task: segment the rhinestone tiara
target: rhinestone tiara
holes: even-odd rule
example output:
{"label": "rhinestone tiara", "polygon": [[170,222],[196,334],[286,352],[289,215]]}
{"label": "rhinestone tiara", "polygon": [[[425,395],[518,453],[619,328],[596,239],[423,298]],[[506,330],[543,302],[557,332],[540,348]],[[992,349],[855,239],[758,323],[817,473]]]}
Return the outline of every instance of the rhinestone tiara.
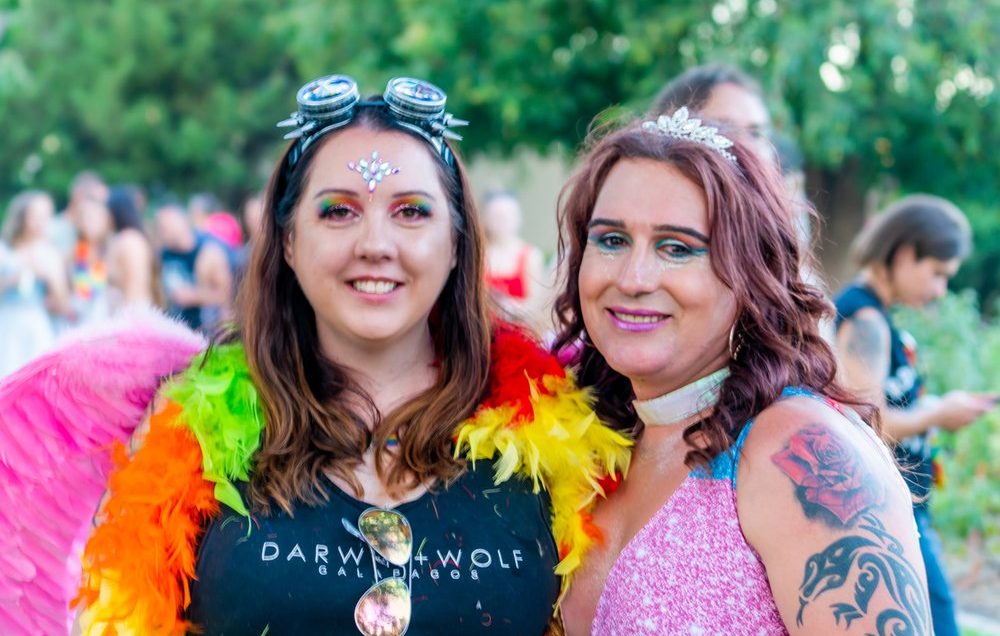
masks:
{"label": "rhinestone tiara", "polygon": [[689,113],[687,107],[680,107],[672,116],[662,115],[654,121],[645,121],[641,127],[645,131],[694,142],[710,148],[732,163],[737,165],[737,160],[734,154],[727,149],[734,145],[732,140],[718,133],[717,127],[702,125],[701,120],[697,118],[689,118]]}

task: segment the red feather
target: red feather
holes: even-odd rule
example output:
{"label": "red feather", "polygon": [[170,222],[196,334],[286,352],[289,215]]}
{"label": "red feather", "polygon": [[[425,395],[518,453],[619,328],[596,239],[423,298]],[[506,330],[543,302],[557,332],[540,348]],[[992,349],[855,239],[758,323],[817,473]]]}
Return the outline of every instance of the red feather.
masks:
{"label": "red feather", "polygon": [[534,415],[530,400],[531,393],[529,378],[534,381],[539,391],[544,394],[549,394],[543,382],[544,376],[565,377],[565,371],[556,358],[521,330],[508,323],[499,322],[495,325],[491,352],[490,391],[480,408],[484,409],[502,406],[513,406],[517,409],[514,422],[533,419]]}

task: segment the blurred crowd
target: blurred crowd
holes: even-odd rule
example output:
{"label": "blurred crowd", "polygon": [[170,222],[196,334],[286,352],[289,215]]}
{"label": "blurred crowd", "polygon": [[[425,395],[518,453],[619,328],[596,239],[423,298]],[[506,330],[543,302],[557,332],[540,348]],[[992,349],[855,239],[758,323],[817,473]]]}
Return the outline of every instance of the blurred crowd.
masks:
{"label": "blurred crowd", "polygon": [[208,193],[195,194],[186,203],[169,197],[150,204],[142,187],[130,184],[110,185],[93,171],[78,173],[69,187],[66,208],[57,212],[53,195],[37,189],[21,192],[9,204],[0,236],[0,328],[4,345],[0,350],[0,377],[8,374],[51,346],[59,334],[71,328],[98,323],[131,306],[157,306],[195,329],[209,333],[230,316],[237,282],[246,264],[249,249],[261,217],[263,203],[258,193],[247,197],[237,214],[224,210],[217,197]]}

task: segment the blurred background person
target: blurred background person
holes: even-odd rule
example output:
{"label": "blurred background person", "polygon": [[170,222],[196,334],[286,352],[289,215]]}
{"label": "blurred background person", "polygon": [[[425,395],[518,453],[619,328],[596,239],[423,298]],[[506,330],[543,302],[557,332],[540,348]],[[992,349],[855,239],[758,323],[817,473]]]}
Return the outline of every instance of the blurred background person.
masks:
{"label": "blurred background person", "polygon": [[746,134],[752,150],[762,157],[772,160],[777,159],[771,137],[772,129],[770,113],[765,103],[763,91],[760,85],[754,78],[735,67],[723,64],[709,64],[692,67],[668,83],[655,98],[650,113],[653,117],[665,114],[672,114],[683,105],[707,119],[733,127]]}
{"label": "blurred background person", "polygon": [[49,231],[52,242],[62,255],[64,260],[70,259],[77,242],[80,211],[81,207],[88,201],[96,201],[102,204],[106,204],[109,196],[109,187],[96,172],[88,170],[78,173],[73,179],[68,190],[68,202],[66,208],[55,217],[50,225]]}
{"label": "blurred background person", "polygon": [[937,398],[922,395],[922,381],[916,365],[916,344],[910,335],[896,327],[889,310],[898,304],[919,308],[945,295],[948,282],[971,250],[971,232],[964,214],[948,200],[928,195],[913,195],[903,198],[873,219],[857,238],[853,252],[861,269],[857,280],[837,295],[837,348],[840,361],[840,371],[847,386],[880,407],[883,431],[896,442],[895,450],[905,478],[915,498],[914,512],[920,534],[920,546],[926,567],[935,635],[958,636],[952,592],[943,568],[940,542],[931,522],[928,500],[934,480],[933,450],[930,438],[933,429],[959,430],[996,406],[998,395],[953,391]]}
{"label": "blurred background person", "polygon": [[542,250],[521,238],[522,209],[514,193],[507,190],[488,193],[483,206],[484,228],[487,240],[486,251],[486,282],[500,306],[514,319],[536,329],[542,328],[543,311],[549,286],[546,281]]}
{"label": "blurred background person", "polygon": [[70,317],[72,325],[94,324],[106,320],[111,314],[107,260],[108,244],[112,233],[113,221],[105,199],[84,198],[78,203],[73,215],[77,236],[69,266],[72,313]]}
{"label": "blurred background person", "polygon": [[264,230],[263,225],[264,200],[261,192],[254,192],[245,199],[241,209],[242,223],[245,230],[246,241],[236,253],[234,272],[234,296],[238,291],[239,286],[248,266],[253,247]]}
{"label": "blurred background person", "polygon": [[47,349],[54,341],[54,331],[49,312],[67,313],[69,309],[68,284],[60,255],[47,236],[54,213],[54,203],[49,194],[35,190],[20,193],[10,203],[0,236],[0,332],[2,339],[0,350],[0,377],[5,376]]}
{"label": "blurred background person", "polygon": [[133,304],[148,305],[155,304],[156,261],[152,245],[145,228],[143,216],[144,196],[138,186],[121,185],[111,188],[108,204],[113,226],[113,233],[109,242],[107,258],[108,266],[108,281],[113,293],[112,303],[115,308]]}
{"label": "blurred background person", "polygon": [[188,201],[187,212],[190,221],[196,229],[200,231],[205,229],[207,219],[209,215],[221,209],[221,204],[218,198],[214,194],[207,192],[200,192],[191,196]]}
{"label": "blurred background person", "polygon": [[255,192],[246,198],[242,207],[242,218],[247,238],[247,245],[251,244],[262,234],[263,230],[262,224],[263,222],[264,202],[263,195],[259,192]]}
{"label": "blurred background person", "polygon": [[156,237],[160,245],[161,280],[168,312],[193,328],[209,332],[230,315],[232,291],[232,275],[229,257],[220,242],[196,230],[184,209],[178,205],[169,203],[160,206],[155,215]]}

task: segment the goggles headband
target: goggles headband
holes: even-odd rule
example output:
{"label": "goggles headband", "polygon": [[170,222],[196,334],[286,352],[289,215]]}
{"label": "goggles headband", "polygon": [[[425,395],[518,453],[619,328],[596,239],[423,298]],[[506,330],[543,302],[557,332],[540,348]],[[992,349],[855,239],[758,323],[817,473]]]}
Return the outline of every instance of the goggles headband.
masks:
{"label": "goggles headband", "polygon": [[349,124],[362,107],[386,107],[397,125],[418,135],[429,143],[449,166],[454,166],[454,158],[444,139],[461,140],[461,136],[449,128],[469,125],[467,121],[456,118],[445,110],[447,96],[440,88],[422,80],[405,77],[394,78],[389,81],[381,99],[373,100],[361,100],[356,81],[348,75],[328,75],[311,81],[300,88],[296,96],[299,109],[276,126],[295,128],[283,138],[297,140],[288,157],[288,169],[292,168],[311,144],[326,134]]}

